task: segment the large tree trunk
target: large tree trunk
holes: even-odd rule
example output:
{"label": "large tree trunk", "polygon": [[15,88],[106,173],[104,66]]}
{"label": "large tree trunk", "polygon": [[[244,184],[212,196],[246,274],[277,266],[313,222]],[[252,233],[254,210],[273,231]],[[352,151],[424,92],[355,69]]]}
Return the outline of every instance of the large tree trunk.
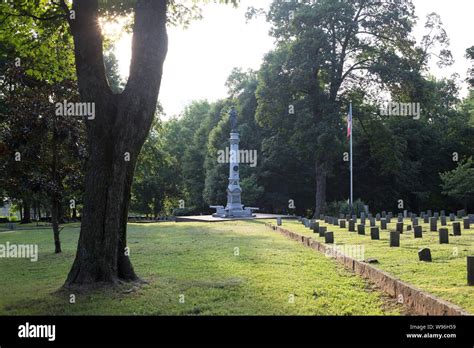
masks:
{"label": "large tree trunk", "polygon": [[53,197],[51,201],[52,224],[54,239],[55,249],[55,253],[57,254],[62,252],[61,247],[60,237],[59,220],[59,210],[60,204],[59,200],[55,197]]}
{"label": "large tree trunk", "polygon": [[30,202],[27,200],[23,200],[23,209],[24,213],[23,214],[21,223],[24,224],[31,223],[31,209]]}
{"label": "large tree trunk", "polygon": [[316,164],[316,186],[315,203],[315,207],[314,218],[319,219],[320,214],[324,214],[325,210],[326,202],[326,188],[327,174],[323,167],[323,166]]}
{"label": "large tree trunk", "polygon": [[73,5],[77,19],[71,23],[75,44],[75,53],[80,94],[83,102],[96,102],[96,118],[87,122],[88,156],[85,183],[84,205],[81,228],[76,257],[65,284],[67,286],[102,282],[116,284],[122,281],[133,281],[138,279],[129,258],[125,253],[127,245],[126,233],[128,212],[131,188],[135,166],[139,153],[148,134],[154,117],[161,80],[163,65],[167,53],[166,10],[167,2],[163,0],[138,0],[135,9],[135,18],[130,75],[126,88],[121,94],[114,95],[111,91],[106,79],[102,48],[102,39],[97,20],[97,0],[76,0]]}

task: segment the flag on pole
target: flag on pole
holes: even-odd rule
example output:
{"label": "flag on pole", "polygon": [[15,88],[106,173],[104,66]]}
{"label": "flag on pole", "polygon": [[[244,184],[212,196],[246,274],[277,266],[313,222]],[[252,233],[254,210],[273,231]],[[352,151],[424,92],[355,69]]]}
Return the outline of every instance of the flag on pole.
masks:
{"label": "flag on pole", "polygon": [[350,138],[352,133],[352,111],[349,111],[349,113],[347,117],[347,138]]}

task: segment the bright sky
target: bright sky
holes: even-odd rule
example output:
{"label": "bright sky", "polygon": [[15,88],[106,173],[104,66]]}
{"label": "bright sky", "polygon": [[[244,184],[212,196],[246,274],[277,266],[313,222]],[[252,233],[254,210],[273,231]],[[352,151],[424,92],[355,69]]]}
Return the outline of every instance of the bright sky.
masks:
{"label": "bright sky", "polygon": [[[272,0],[242,0],[238,9],[228,5],[211,4],[203,5],[203,20],[192,23],[188,29],[176,28],[169,28],[169,52],[165,63],[163,81],[159,99],[164,107],[167,117],[180,114],[186,105],[193,100],[206,99],[213,101],[228,96],[224,83],[234,67],[258,69],[262,62],[264,54],[273,48],[273,40],[268,34],[270,26],[263,18],[255,19],[247,23],[244,15],[248,6],[268,8]],[[464,56],[466,49],[474,44],[472,33],[469,29],[474,6],[474,0],[413,0],[419,21],[415,36],[418,40],[425,32],[423,27],[427,13],[435,12],[440,15],[451,42],[451,49],[455,62],[454,66],[440,70],[432,61],[432,73],[439,77],[448,77],[455,72],[465,79],[469,65]],[[125,35],[119,41],[116,49],[121,75],[128,76],[130,57],[131,35]],[[463,94],[467,94],[467,86],[464,86]]]}

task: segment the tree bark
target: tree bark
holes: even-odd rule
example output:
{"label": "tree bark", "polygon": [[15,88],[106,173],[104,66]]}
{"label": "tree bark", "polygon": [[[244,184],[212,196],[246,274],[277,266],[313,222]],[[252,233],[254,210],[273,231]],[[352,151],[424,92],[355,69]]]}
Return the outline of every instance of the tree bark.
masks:
{"label": "tree bark", "polygon": [[62,252],[61,247],[60,237],[59,220],[59,207],[60,205],[59,200],[54,197],[53,196],[51,203],[52,220],[52,224],[54,239],[55,249],[55,253],[57,254]]}
{"label": "tree bark", "polygon": [[137,0],[135,7],[135,20],[132,47],[132,57],[129,80],[125,89],[121,94],[113,94],[107,82],[103,60],[102,37],[98,23],[97,0],[75,0],[73,8],[76,12],[76,21],[70,22],[75,42],[75,53],[79,88],[82,102],[95,102],[96,110],[96,119],[87,121],[87,136],[89,155],[86,166],[84,205],[81,228],[76,257],[66,281],[65,286],[101,283],[117,284],[123,281],[134,281],[138,279],[130,260],[125,254],[128,213],[132,182],[137,158],[149,132],[155,112],[161,81],[163,66],[167,51],[166,14],[167,0]]}
{"label": "tree bark", "polygon": [[314,218],[319,219],[320,214],[324,214],[326,205],[326,188],[327,174],[323,167],[323,166],[316,164],[316,186],[315,203],[315,207]]}
{"label": "tree bark", "polygon": [[22,216],[22,222],[20,223],[24,224],[31,223],[31,209],[30,202],[27,200],[23,200],[23,210],[24,212]]}

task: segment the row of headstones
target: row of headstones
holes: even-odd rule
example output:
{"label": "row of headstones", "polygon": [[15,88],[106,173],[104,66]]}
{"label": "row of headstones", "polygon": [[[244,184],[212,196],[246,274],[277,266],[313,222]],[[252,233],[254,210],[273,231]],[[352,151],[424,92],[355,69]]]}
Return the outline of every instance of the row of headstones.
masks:
{"label": "row of headstones", "polygon": [[[327,230],[327,226],[320,226],[319,221],[298,217],[298,221],[304,224],[304,226],[311,229],[315,233],[319,233],[319,237],[325,237],[325,244],[334,244],[334,233]],[[397,231],[390,232],[390,247],[400,247],[400,236],[403,232],[403,222],[397,222]],[[474,286],[474,256],[467,256],[468,285]],[[431,250],[428,248],[423,248],[418,251],[419,261],[432,262]],[[444,244],[449,243],[449,235],[447,227],[439,230],[440,244]],[[379,228],[374,225],[371,229],[371,240],[380,240]],[[422,238],[422,230],[420,225],[414,226],[415,238]],[[350,232],[355,232],[355,220],[351,219],[349,222],[348,227]],[[358,234],[365,235],[365,225],[359,224],[357,226]],[[346,228],[346,220],[342,219],[339,219],[339,228]],[[334,224],[333,218],[327,219],[328,223]],[[280,218],[277,222],[280,227],[282,222]]]}

